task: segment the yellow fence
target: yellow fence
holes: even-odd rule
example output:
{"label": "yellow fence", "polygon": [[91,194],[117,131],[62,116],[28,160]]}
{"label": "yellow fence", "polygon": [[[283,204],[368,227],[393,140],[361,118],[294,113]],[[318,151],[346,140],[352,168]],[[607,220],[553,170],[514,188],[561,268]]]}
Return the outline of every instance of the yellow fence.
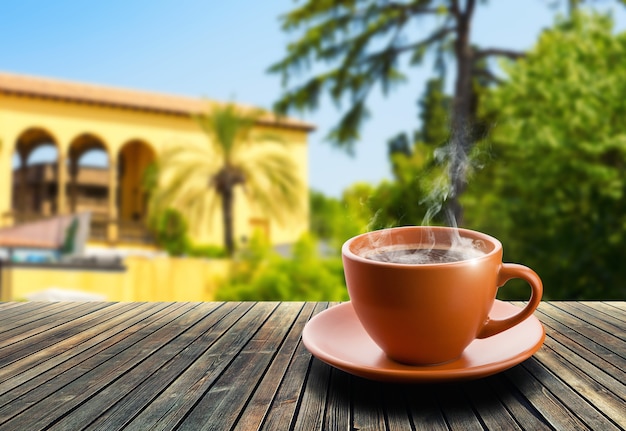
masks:
{"label": "yellow fence", "polygon": [[51,289],[97,295],[108,301],[213,301],[217,287],[227,276],[230,262],[225,259],[203,259],[160,257],[149,258],[143,257],[127,257],[124,262],[127,271],[109,271],[82,269],[59,269],[19,267],[5,268],[2,283],[4,300],[22,300],[33,294]]}

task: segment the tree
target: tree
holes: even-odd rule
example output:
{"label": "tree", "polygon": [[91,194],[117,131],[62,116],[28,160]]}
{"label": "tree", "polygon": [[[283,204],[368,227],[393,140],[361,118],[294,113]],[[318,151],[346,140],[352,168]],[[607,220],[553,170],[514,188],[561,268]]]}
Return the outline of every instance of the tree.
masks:
{"label": "tree", "polygon": [[280,255],[258,236],[253,236],[249,247],[233,263],[234,267],[230,279],[216,291],[216,300],[225,301],[256,301],[260,300],[283,301],[345,301],[349,299],[345,285],[342,264],[340,256],[322,257],[318,254],[316,241],[305,235],[294,244],[291,257],[287,258]]}
{"label": "tree", "polygon": [[[276,110],[282,114],[294,110],[312,110],[318,107],[321,97],[326,91],[336,103],[349,102],[349,107],[337,125],[329,134],[330,141],[351,151],[359,136],[359,129],[369,114],[365,100],[378,82],[384,94],[407,78],[401,71],[401,61],[408,56],[409,67],[421,64],[427,53],[432,52],[441,71],[444,67],[446,55],[450,52],[455,60],[456,78],[454,94],[451,105],[450,124],[452,132],[449,168],[451,176],[449,207],[457,220],[462,221],[462,211],[457,199],[464,190],[464,164],[475,140],[472,130],[474,111],[473,77],[480,76],[490,79],[495,78],[485,66],[487,58],[494,56],[520,57],[519,53],[497,48],[480,49],[471,44],[471,25],[477,0],[466,0],[463,6],[459,0],[414,0],[405,2],[366,0],[329,1],[307,0],[303,5],[292,10],[282,18],[282,28],[289,32],[305,29],[299,38],[288,46],[285,58],[273,65],[269,71],[282,74],[286,86],[295,73],[321,63],[330,64],[329,69],[315,74],[308,81],[286,92],[276,104]],[[409,30],[414,25],[425,30],[416,38]],[[424,18],[431,18],[432,30],[428,31]]]}
{"label": "tree", "polygon": [[231,104],[214,107],[210,112],[195,118],[207,138],[204,144],[175,145],[165,150],[159,161],[159,186],[153,202],[156,208],[175,208],[183,214],[192,228],[207,223],[214,213],[216,203],[220,202],[224,232],[224,246],[230,256],[235,250],[234,236],[234,218],[235,190],[239,187],[243,188],[252,203],[262,211],[283,222],[300,209],[300,195],[303,191],[295,165],[284,151],[287,143],[275,136],[255,132],[254,128],[263,113],[259,111],[245,112]]}
{"label": "tree", "polygon": [[[357,189],[361,185],[354,185],[350,189],[345,191],[343,199],[337,199],[332,197],[328,197],[317,191],[311,191],[310,196],[310,232],[317,238],[322,240],[339,254],[342,245],[347,239],[364,232],[371,215],[368,208],[363,208],[363,205],[351,206],[348,202],[350,191]],[[372,188],[368,186],[368,191]]]}
{"label": "tree", "polygon": [[518,261],[533,267],[544,280],[546,298],[557,299],[574,298],[624,298],[626,294],[626,248],[626,176],[626,98],[626,33],[613,36],[611,19],[603,15],[574,13],[571,20],[560,19],[554,28],[543,33],[536,46],[525,59],[503,66],[509,78],[502,86],[491,91],[481,109],[497,123],[483,145],[489,146],[494,160],[475,177],[464,197],[467,219],[472,227],[492,233],[503,241],[506,260]]}

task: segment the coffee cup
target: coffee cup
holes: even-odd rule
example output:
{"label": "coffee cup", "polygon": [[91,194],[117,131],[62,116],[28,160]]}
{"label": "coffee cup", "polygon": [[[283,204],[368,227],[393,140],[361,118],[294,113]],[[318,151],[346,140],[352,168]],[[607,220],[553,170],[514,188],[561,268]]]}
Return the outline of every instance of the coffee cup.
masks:
{"label": "coffee cup", "polygon": [[[429,365],[445,363],[459,358],[467,346],[475,340],[490,337],[513,327],[530,317],[541,301],[543,289],[541,279],[531,268],[511,263],[502,263],[503,247],[498,240],[486,234],[470,230],[445,227],[406,226],[369,232],[352,238],[345,242],[342,248],[344,270],[350,301],[360,322],[367,333],[389,358],[401,363],[415,365]],[[524,279],[531,287],[530,301],[519,312],[503,319],[493,319],[489,315],[499,288],[512,278]]]}

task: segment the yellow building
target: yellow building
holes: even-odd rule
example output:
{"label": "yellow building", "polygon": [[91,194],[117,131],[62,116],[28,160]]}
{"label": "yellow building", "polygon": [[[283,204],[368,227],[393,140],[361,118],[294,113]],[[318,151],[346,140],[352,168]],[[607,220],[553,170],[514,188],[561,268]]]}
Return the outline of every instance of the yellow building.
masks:
{"label": "yellow building", "polygon": [[[146,243],[148,237],[145,233],[146,197],[141,186],[142,173],[168,144],[196,143],[207,139],[191,116],[208,111],[210,103],[205,100],[3,73],[0,73],[0,227],[12,225],[20,221],[87,210],[92,211],[91,242],[113,247],[135,243]],[[264,215],[255,212],[253,203],[246,201],[244,194],[236,195],[235,220],[235,239],[248,239],[255,229],[261,228],[273,244],[292,243],[308,228],[308,202],[307,137],[313,126],[293,119],[277,119],[269,114],[257,124],[258,130],[280,135],[283,140],[294,144],[284,147],[297,166],[303,187],[302,207],[307,209],[288,225],[282,225]],[[215,222],[193,238],[196,242],[221,245],[223,237],[219,214],[215,214]],[[57,159],[51,163],[34,165],[28,161],[34,151],[43,146],[51,146]],[[107,161],[105,168],[84,167],[81,163],[82,158],[95,149],[105,153]]]}
{"label": "yellow building", "polygon": [[[87,211],[91,212],[90,237],[87,246],[94,252],[127,256],[124,260],[125,271],[107,271],[51,265],[36,267],[18,263],[4,270],[0,261],[0,300],[25,299],[38,292],[61,289],[65,292],[77,291],[114,301],[211,301],[220,279],[226,276],[229,266],[226,260],[183,259],[148,253],[154,248],[145,225],[147,202],[141,184],[144,171],[167,146],[202,143],[207,138],[191,116],[207,112],[211,105],[205,100],[10,74],[0,72],[0,228],[11,226],[23,221]],[[261,229],[272,244],[291,244],[308,229],[308,192],[307,137],[312,125],[291,119],[277,119],[269,114],[258,122],[256,131],[280,136],[282,141],[292,144],[283,147],[296,166],[302,187],[302,211],[285,226],[255,211],[254,202],[249,202],[243,192],[235,196],[234,238],[240,241],[250,237],[255,229]],[[220,214],[216,212],[214,222],[191,235],[195,243],[222,245],[223,235]],[[33,154],[47,146],[53,161],[33,163]],[[105,161],[100,167],[86,166],[84,162],[96,150]]]}

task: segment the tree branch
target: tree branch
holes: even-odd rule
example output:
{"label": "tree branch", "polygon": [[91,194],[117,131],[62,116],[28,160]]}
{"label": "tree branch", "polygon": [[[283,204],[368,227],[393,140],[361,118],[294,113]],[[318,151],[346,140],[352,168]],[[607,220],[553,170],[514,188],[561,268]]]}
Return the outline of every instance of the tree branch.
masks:
{"label": "tree branch", "polygon": [[382,8],[387,9],[408,10],[417,14],[437,14],[441,13],[441,10],[436,8],[422,8],[421,5],[417,5],[417,7],[413,5],[407,5],[402,3],[392,2],[387,2]]}
{"label": "tree branch", "polygon": [[469,20],[473,14],[475,6],[475,0],[467,0],[466,9],[464,13],[463,13],[465,18]]}
{"label": "tree branch", "polygon": [[[447,27],[441,29],[433,34],[429,37],[418,42],[400,47],[393,48],[393,50],[396,54],[400,54],[407,51],[411,51],[428,45],[431,43],[443,38],[447,35],[456,31],[456,27]],[[368,59],[379,55],[383,52],[379,50],[379,52],[372,54],[367,57]]]}
{"label": "tree branch", "polygon": [[458,19],[461,14],[459,7],[458,0],[452,0],[450,8],[450,12],[455,18],[455,20],[459,20]]}
{"label": "tree branch", "polygon": [[480,77],[485,79],[490,82],[492,82],[498,84],[502,84],[505,82],[494,74],[494,73],[487,69],[473,69],[472,72],[472,76],[475,77]]}
{"label": "tree branch", "polygon": [[474,57],[475,61],[488,57],[493,56],[497,56],[506,57],[512,59],[516,59],[520,58],[525,57],[526,54],[522,52],[504,49],[492,48],[476,50]]}

